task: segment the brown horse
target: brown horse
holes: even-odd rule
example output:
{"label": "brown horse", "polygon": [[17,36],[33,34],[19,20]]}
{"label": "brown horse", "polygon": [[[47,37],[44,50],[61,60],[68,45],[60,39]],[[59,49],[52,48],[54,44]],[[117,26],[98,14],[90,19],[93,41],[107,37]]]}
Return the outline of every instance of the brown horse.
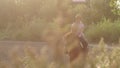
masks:
{"label": "brown horse", "polygon": [[79,37],[78,37],[73,34],[70,34],[65,37],[66,43],[66,47],[68,55],[69,53],[70,58],[70,62],[72,62],[78,58],[81,54],[86,55],[88,51],[86,47],[84,46],[87,44],[83,45],[84,43],[83,44],[79,41],[81,41]]}

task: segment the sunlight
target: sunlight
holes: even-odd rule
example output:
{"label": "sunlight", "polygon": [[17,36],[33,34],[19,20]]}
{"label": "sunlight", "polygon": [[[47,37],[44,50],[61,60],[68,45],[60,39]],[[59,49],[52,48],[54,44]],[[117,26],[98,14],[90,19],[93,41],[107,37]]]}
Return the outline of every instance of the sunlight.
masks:
{"label": "sunlight", "polygon": [[86,2],[86,0],[73,0],[73,2]]}
{"label": "sunlight", "polygon": [[120,0],[0,0],[0,68],[120,68],[120,15]]}
{"label": "sunlight", "polygon": [[117,4],[119,10],[120,8],[120,0],[117,0]]}

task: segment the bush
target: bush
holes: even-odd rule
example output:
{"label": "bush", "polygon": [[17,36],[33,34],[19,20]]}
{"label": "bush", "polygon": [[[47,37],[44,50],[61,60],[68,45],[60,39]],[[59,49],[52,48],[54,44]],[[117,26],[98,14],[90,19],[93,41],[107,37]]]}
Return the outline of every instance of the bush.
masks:
{"label": "bush", "polygon": [[105,40],[105,42],[117,42],[120,37],[120,22],[119,24],[120,21],[120,20],[119,20],[112,22],[109,20],[103,19],[105,20],[103,20],[97,24],[93,24],[89,26],[85,33],[90,42],[98,42],[102,36]]}

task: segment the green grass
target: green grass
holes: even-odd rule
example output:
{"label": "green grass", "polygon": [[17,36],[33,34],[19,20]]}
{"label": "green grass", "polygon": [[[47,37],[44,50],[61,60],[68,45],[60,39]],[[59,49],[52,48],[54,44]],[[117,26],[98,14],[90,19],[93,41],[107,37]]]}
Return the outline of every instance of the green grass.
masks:
{"label": "green grass", "polygon": [[119,20],[112,22],[109,20],[104,19],[104,20],[100,22],[97,24],[93,24],[88,27],[88,30],[87,28],[85,33],[87,37],[89,40],[89,41],[94,42],[99,42],[99,41],[102,36],[105,40],[105,42],[113,43],[114,42],[118,42],[118,41],[120,37],[120,22],[119,24],[120,21],[120,20]]}

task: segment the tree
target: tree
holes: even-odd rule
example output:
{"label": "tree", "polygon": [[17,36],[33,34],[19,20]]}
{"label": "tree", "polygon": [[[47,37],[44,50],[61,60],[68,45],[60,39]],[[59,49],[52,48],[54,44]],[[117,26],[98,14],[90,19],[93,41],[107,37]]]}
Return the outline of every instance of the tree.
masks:
{"label": "tree", "polygon": [[113,9],[112,10],[113,13],[119,15],[120,15],[120,0],[111,0],[110,5]]}
{"label": "tree", "polygon": [[104,18],[109,19],[113,21],[117,19],[118,17],[118,15],[113,14],[111,10],[112,9],[109,4],[110,2],[110,0],[90,0],[90,2],[86,4],[79,4],[75,5],[72,9],[75,15],[76,14],[80,14],[82,18],[83,22],[88,23],[86,24],[96,23],[100,21],[100,20]]}

